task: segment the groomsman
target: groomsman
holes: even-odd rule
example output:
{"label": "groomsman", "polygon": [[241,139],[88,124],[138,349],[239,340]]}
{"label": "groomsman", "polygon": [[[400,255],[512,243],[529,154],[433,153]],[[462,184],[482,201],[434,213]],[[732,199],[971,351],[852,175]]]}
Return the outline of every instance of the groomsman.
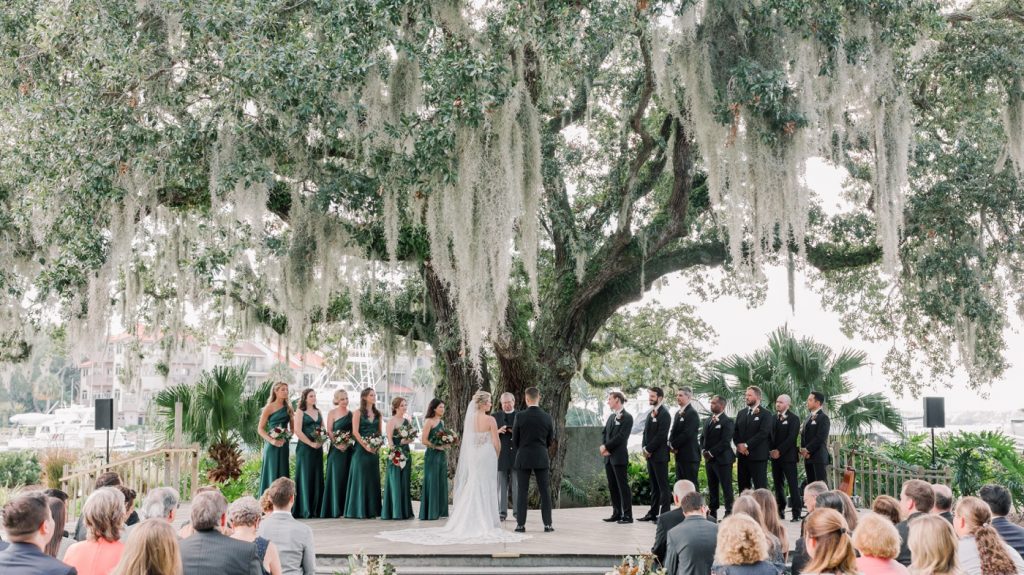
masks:
{"label": "groomsman", "polygon": [[767,488],[767,463],[773,425],[772,411],[761,406],[762,390],[756,386],[749,386],[744,393],[747,406],[737,414],[733,440],[736,446],[737,456],[737,473],[738,491],[749,489]]}
{"label": "groomsman", "polygon": [[699,416],[695,408],[691,405],[692,397],[692,387],[682,387],[677,392],[676,397],[679,408],[674,417],[669,439],[670,448],[675,455],[676,471],[676,480],[690,480],[699,491],[698,475],[700,463],[699,433],[700,429]]}
{"label": "groomsman", "polygon": [[600,454],[604,457],[606,476],[613,509],[612,515],[603,521],[623,524],[633,523],[631,491],[628,479],[628,455],[627,444],[633,424],[633,417],[624,409],[625,397],[620,391],[609,393],[607,404],[612,412],[607,419],[602,436],[603,444],[599,447]]}
{"label": "groomsman", "polygon": [[724,496],[726,516],[730,515],[733,502],[732,469],[735,456],[731,446],[734,430],[734,421],[724,413],[725,400],[716,395],[711,398],[710,405],[712,416],[706,421],[701,439],[702,452],[705,462],[709,491],[709,515],[717,519],[717,511],[719,507],[719,488]]}
{"label": "groomsman", "polygon": [[638,521],[656,521],[659,514],[670,510],[671,500],[671,492],[668,481],[668,471],[669,453],[668,438],[671,422],[671,418],[667,408],[663,407],[664,393],[662,388],[656,386],[649,389],[649,403],[653,407],[644,426],[642,452],[647,461],[647,468],[651,489],[652,504],[649,512]]}
{"label": "groomsman", "polygon": [[827,442],[830,430],[830,420],[822,409],[825,399],[824,394],[813,390],[808,396],[806,404],[810,414],[804,424],[801,434],[801,445],[800,454],[804,461],[807,484],[817,481],[827,482],[826,471],[829,456]]}
{"label": "groomsman", "polygon": [[797,479],[797,463],[798,459],[797,438],[800,423],[799,416],[789,411],[792,399],[784,393],[778,397],[775,403],[778,415],[774,419],[774,430],[770,453],[774,491],[780,517],[784,519],[784,512],[786,508],[785,488],[788,484],[793,523],[800,520],[802,505]]}
{"label": "groomsman", "polygon": [[517,492],[517,475],[513,467],[515,452],[512,439],[512,432],[517,412],[514,410],[515,400],[513,393],[505,392],[500,397],[500,410],[494,414],[497,425],[501,449],[498,459],[498,503],[500,520],[505,521],[507,514],[509,497],[511,491],[513,514],[516,508],[515,499]]}

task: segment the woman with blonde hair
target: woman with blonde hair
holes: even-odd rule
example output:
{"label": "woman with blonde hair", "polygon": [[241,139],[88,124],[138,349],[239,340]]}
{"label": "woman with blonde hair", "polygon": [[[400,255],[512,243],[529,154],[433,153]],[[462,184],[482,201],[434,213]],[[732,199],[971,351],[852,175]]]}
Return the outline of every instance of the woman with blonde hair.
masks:
{"label": "woman with blonde hair", "polygon": [[[769,546],[764,529],[755,519],[744,511],[738,511],[734,503],[733,513],[719,524],[715,556],[715,564],[712,568],[711,575],[779,575],[782,571],[768,560]],[[742,497],[738,499],[746,499],[753,501],[751,497]]]}
{"label": "woman with blonde hair", "polygon": [[[231,538],[238,540],[255,544],[263,575],[282,575],[282,568],[279,554],[275,544],[257,534],[262,519],[263,511],[259,502],[250,495],[237,500],[228,507],[227,518],[233,529]],[[273,488],[266,493],[273,494]]]}
{"label": "woman with blonde hair", "polygon": [[968,575],[1012,575],[1024,572],[1024,561],[1018,553],[1004,541],[991,525],[992,515],[990,508],[983,500],[975,497],[964,497],[956,504],[953,516],[953,527],[959,538],[957,555],[962,572]]}
{"label": "woman with blonde hair", "polygon": [[756,521],[761,528],[765,535],[768,547],[768,560],[777,565],[782,566],[785,564],[784,554],[785,552],[778,537],[768,529],[765,521],[765,517],[760,504],[751,494],[746,495],[741,495],[734,503],[732,509],[733,514],[741,513],[749,516]]}
{"label": "woman with blonde hair", "polygon": [[937,515],[923,515],[914,519],[909,525],[908,547],[911,552],[912,561],[910,567],[910,572],[914,575],[954,575],[960,573],[957,555],[957,540],[952,527],[947,520]]}
{"label": "woman with blonde hair", "polygon": [[783,551],[783,560],[787,559],[789,546],[786,530],[781,521],[777,503],[772,492],[764,488],[760,488],[753,491],[751,495],[759,504],[761,508],[764,522],[763,523],[767,532],[775,536],[779,541],[781,550]]}
{"label": "woman with blonde hair", "polygon": [[82,513],[87,530],[87,539],[70,546],[65,554],[64,561],[67,565],[75,567],[79,575],[108,575],[121,559],[125,546],[120,540],[126,516],[125,497],[117,487],[104,487],[93,492],[86,501]]}
{"label": "woman with blonde hair", "polygon": [[865,575],[908,575],[908,569],[894,559],[899,555],[901,541],[898,531],[889,518],[875,513],[869,513],[859,520],[858,528],[854,531],[852,542],[854,547],[860,554],[856,561],[858,570]]}
{"label": "woman with blonde hair", "polygon": [[111,575],[181,575],[183,571],[178,539],[172,526],[161,518],[152,518],[139,523],[132,529],[120,561]]}
{"label": "woman with blonde hair", "polygon": [[806,543],[806,551],[810,559],[802,574],[842,574],[853,575],[858,573],[854,548],[851,541],[847,522],[841,513],[832,508],[820,507],[807,516],[804,526],[804,536]]}
{"label": "woman with blonde hair", "polygon": [[347,434],[351,437],[353,416],[349,408],[349,398],[345,389],[338,389],[333,396],[333,408],[326,415],[326,431],[330,439],[326,466],[325,485],[320,514],[321,518],[338,518],[344,514],[345,502],[354,443],[338,444],[335,439],[340,435]]}
{"label": "woman with blonde hair", "polygon": [[[288,398],[289,391],[287,383],[279,381],[272,385],[268,401],[262,410],[259,421],[257,431],[260,437],[265,441],[262,459],[262,463],[258,495],[262,494],[277,478],[289,476],[289,447],[287,438],[290,433],[293,410]],[[272,437],[270,432],[276,428],[283,431],[283,436]]]}

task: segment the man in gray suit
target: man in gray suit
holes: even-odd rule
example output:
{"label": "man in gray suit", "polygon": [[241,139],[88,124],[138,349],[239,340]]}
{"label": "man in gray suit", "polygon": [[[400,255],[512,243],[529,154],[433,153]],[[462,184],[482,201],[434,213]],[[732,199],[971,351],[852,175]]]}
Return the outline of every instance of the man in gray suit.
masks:
{"label": "man in gray suit", "polygon": [[704,504],[703,496],[698,492],[691,492],[683,497],[680,507],[685,517],[684,521],[669,531],[666,555],[666,568],[668,575],[706,575],[710,572],[715,555],[718,527],[706,518],[707,509]]}
{"label": "man in gray suit", "polygon": [[257,556],[256,545],[227,537],[220,532],[226,525],[227,502],[224,496],[216,491],[208,491],[197,494],[193,500],[191,512],[191,524],[195,531],[192,535],[181,541],[180,548],[183,565],[183,575],[262,575],[262,567]]}
{"label": "man in gray suit", "polygon": [[296,520],[291,513],[296,494],[295,483],[289,477],[281,477],[274,481],[268,490],[270,500],[275,510],[261,522],[257,533],[277,546],[283,575],[314,575],[316,571],[312,529],[309,526]]}

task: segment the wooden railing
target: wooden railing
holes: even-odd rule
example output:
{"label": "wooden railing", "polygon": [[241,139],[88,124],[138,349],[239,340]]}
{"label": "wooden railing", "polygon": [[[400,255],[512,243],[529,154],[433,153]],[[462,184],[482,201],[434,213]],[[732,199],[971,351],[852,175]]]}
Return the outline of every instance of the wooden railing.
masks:
{"label": "wooden railing", "polygon": [[77,516],[85,499],[94,489],[95,480],[100,474],[112,471],[118,473],[124,485],[136,491],[140,500],[151,489],[163,486],[173,487],[179,491],[182,501],[190,500],[194,489],[198,486],[200,451],[198,445],[180,447],[166,447],[143,452],[124,459],[109,463],[89,464],[72,468],[65,466],[60,488],[69,495],[68,515]]}
{"label": "wooden railing", "polygon": [[889,495],[898,499],[903,483],[911,479],[918,479],[931,483],[952,484],[952,472],[949,468],[931,469],[918,466],[913,466],[886,458],[865,448],[852,447],[840,442],[833,442],[830,447],[834,462],[830,470],[832,486],[838,487],[842,482],[844,472],[848,467],[854,470],[853,498],[858,507],[869,507],[878,495]]}

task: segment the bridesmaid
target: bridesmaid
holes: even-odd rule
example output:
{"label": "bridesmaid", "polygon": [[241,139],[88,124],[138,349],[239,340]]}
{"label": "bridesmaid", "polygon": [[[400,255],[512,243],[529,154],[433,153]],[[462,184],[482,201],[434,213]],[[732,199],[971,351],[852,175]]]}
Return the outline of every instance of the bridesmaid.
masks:
{"label": "bridesmaid", "polygon": [[445,403],[435,397],[429,404],[421,439],[426,449],[423,474],[421,503],[418,516],[420,520],[435,520],[439,518],[448,516],[448,474],[445,447],[438,443],[438,436],[444,429],[444,424],[441,420],[445,411]]}
{"label": "bridesmaid", "polygon": [[378,454],[379,448],[373,450],[366,440],[373,435],[381,436],[381,415],[375,404],[376,400],[375,392],[371,387],[360,392],[360,408],[352,415],[353,436],[358,444],[354,445],[348,484],[345,499],[345,508],[344,517],[349,518],[375,518],[380,515],[381,503],[380,463]]}
{"label": "bridesmaid", "polygon": [[277,479],[281,477],[289,477],[289,445],[287,439],[273,439],[268,432],[276,426],[286,430],[290,433],[292,428],[291,421],[293,413],[292,407],[288,399],[289,390],[286,382],[277,382],[272,387],[268,401],[263,409],[259,420],[257,432],[265,441],[263,452],[258,497]]}
{"label": "bridesmaid", "polygon": [[314,437],[316,430],[323,427],[322,413],[316,408],[316,394],[311,388],[303,389],[293,420],[293,428],[299,441],[296,453],[296,469],[295,473],[296,499],[292,512],[294,517],[303,519],[319,517],[324,486],[323,442],[326,436]]}
{"label": "bridesmaid", "polygon": [[331,440],[327,462],[325,487],[320,516],[324,518],[338,518],[343,515],[351,461],[354,450],[352,446],[339,447],[333,444],[333,439],[342,432],[352,432],[352,414],[348,409],[349,402],[348,393],[344,390],[337,390],[334,395],[333,402],[336,407],[327,413],[326,428]]}
{"label": "bridesmaid", "polygon": [[407,458],[404,468],[394,465],[389,458],[386,464],[386,470],[383,499],[383,508],[381,519],[393,519],[398,520],[414,518],[411,500],[411,488],[412,462],[409,445],[413,440],[411,434],[409,439],[401,439],[398,435],[399,430],[404,429],[411,430],[412,426],[406,418],[407,402],[405,398],[397,397],[392,400],[392,417],[387,424],[387,435],[391,441],[391,445],[404,453]]}

